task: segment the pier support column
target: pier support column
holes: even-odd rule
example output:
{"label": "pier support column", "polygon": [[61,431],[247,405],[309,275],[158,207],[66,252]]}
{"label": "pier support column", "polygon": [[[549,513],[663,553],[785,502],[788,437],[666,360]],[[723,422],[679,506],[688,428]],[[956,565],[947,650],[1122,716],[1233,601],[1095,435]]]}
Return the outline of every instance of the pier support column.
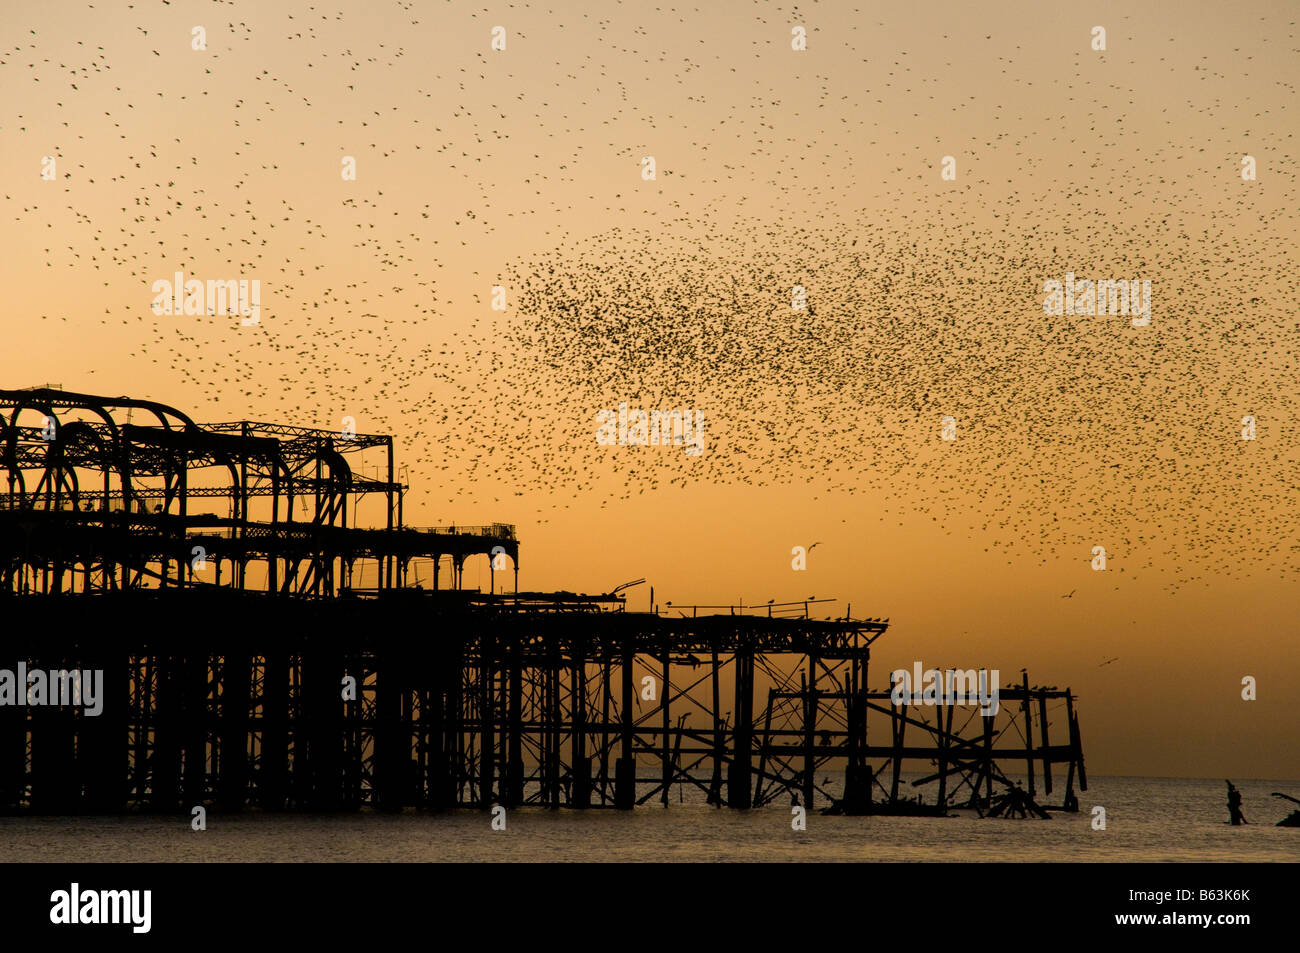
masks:
{"label": "pier support column", "polygon": [[712,720],[713,736],[713,770],[707,802],[716,806],[722,806],[723,766],[725,759],[725,734],[721,719],[720,682],[720,667],[716,637],[714,638],[711,653]]}
{"label": "pier support column", "polygon": [[184,703],[183,712],[184,761],[182,810],[188,814],[194,806],[203,806],[207,800],[208,760],[207,731],[211,714],[209,710],[210,682],[209,656],[206,649],[183,659],[182,663]]}
{"label": "pier support column", "polygon": [[[1067,688],[1067,715],[1069,723],[1071,755],[1071,769],[1077,764],[1078,777],[1081,791],[1087,791],[1088,786],[1080,733],[1077,717],[1073,709],[1073,697],[1069,693],[1069,688]],[[1074,804],[1073,792],[1067,791],[1067,799]],[[1077,803],[1073,809],[1077,809]]]}
{"label": "pier support column", "polygon": [[[49,703],[52,695],[57,702],[59,687],[57,678],[47,681],[43,673],[39,680],[45,684],[42,704],[30,706],[31,754],[31,805],[33,812],[41,814],[75,814],[80,809],[77,779],[75,711]],[[28,666],[29,678],[34,671],[47,673],[70,668],[72,664],[61,656],[48,656],[31,661]],[[17,691],[24,693],[37,691],[34,685],[19,685]]]}
{"label": "pier support column", "polygon": [[[943,811],[947,805],[947,776],[949,741],[947,737],[951,734],[955,705],[941,699],[936,712],[936,723],[938,730],[935,741],[938,754],[938,789],[936,797],[936,807]],[[945,697],[951,692],[951,685],[946,685],[944,689]]]}
{"label": "pier support column", "polygon": [[479,637],[479,748],[478,755],[479,807],[485,810],[489,809],[494,801],[493,789],[494,783],[496,739],[494,729],[496,703],[494,690],[496,641],[485,629]]}
{"label": "pier support column", "polygon": [[129,734],[128,723],[130,666],[127,656],[112,646],[90,652],[84,659],[82,687],[84,701],[86,673],[94,673],[101,709],[100,714],[92,717],[83,713],[79,718],[78,757],[87,810],[94,813],[121,813],[126,805],[129,778],[128,745]]}
{"label": "pier support column", "polygon": [[902,760],[902,752],[907,724],[906,719],[908,707],[905,701],[902,705],[894,707],[891,712],[892,732],[892,775],[890,791],[890,804],[898,802]]}
{"label": "pier support column", "polygon": [[262,686],[260,712],[262,735],[258,758],[257,785],[260,805],[265,810],[276,811],[285,809],[288,792],[288,714],[289,662],[287,654],[281,651],[272,651],[263,658]]}
{"label": "pier support column", "polygon": [[222,812],[240,811],[245,805],[248,793],[248,744],[251,680],[251,657],[241,649],[224,654],[220,699],[220,740],[218,749],[220,778],[218,801]]}
{"label": "pier support column", "polygon": [[[304,693],[302,711],[307,742],[310,779],[310,801],[314,811],[335,812],[343,807],[343,753],[344,741],[342,684],[343,680],[343,656],[332,643],[318,644],[311,655],[304,659]],[[396,776],[395,782],[398,807],[405,803],[405,792],[401,783],[406,760],[409,756],[409,743],[405,758],[402,757],[400,732],[393,744],[397,750]],[[388,685],[380,684],[379,691],[399,689],[390,677]],[[393,665],[393,671],[400,672],[402,665]]]}
{"label": "pier support column", "polygon": [[1045,792],[1049,796],[1053,791],[1053,783],[1049,750],[1050,745],[1047,712],[1047,703],[1046,692],[1041,692],[1038,699],[1041,747],[1042,751],[1042,769]]}
{"label": "pier support column", "polygon": [[621,671],[622,675],[621,730],[621,754],[615,765],[615,807],[622,809],[631,809],[635,803],[636,766],[633,748],[634,714],[635,699],[633,666],[635,657],[635,634],[627,634],[624,641]]}
{"label": "pier support column", "polygon": [[985,788],[985,805],[991,803],[993,792],[992,766],[993,724],[995,716],[981,716],[983,727],[983,748],[980,780]]}
{"label": "pier support column", "polygon": [[547,646],[542,676],[543,686],[544,726],[542,746],[544,768],[542,772],[544,791],[543,801],[555,810],[561,804],[561,749],[562,721],[560,697],[561,668],[559,655],[554,645],[552,635],[547,638],[551,644]]}
{"label": "pier support column", "polygon": [[375,655],[376,682],[375,687],[375,707],[374,794],[375,806],[382,811],[400,811],[409,801],[406,782],[410,772],[411,740],[404,717],[404,697],[406,693],[406,681],[403,675],[404,661],[390,647],[386,646]]}
{"label": "pier support column", "polygon": [[[1024,720],[1024,734],[1026,761],[1027,787],[1029,798],[1034,799],[1036,792],[1033,758],[1033,739],[1031,713],[1031,704],[1029,684],[1027,673],[1022,673],[1023,678],[1022,685],[1023,694],[1022,709]],[[991,689],[996,691],[996,685]]]}
{"label": "pier support column", "polygon": [[462,661],[458,645],[450,640],[440,643],[440,649],[431,655],[433,676],[432,684],[425,696],[427,705],[420,713],[421,731],[426,747],[426,804],[435,811],[443,811],[455,806],[456,795],[451,767],[456,745],[455,733],[449,730],[449,725],[453,722]]}
{"label": "pier support column", "polygon": [[175,812],[179,805],[182,727],[184,723],[181,688],[183,681],[179,674],[180,659],[167,655],[153,657],[151,666],[156,682],[156,689],[152,694],[153,706],[142,713],[146,725],[152,724],[153,749],[149,757],[149,774],[150,806],[153,811],[163,813]]}
{"label": "pier support column", "polygon": [[819,706],[817,692],[817,657],[810,652],[808,658],[805,710],[804,765],[803,776],[803,805],[806,810],[812,810],[815,787],[815,749],[816,741],[815,732]]}
{"label": "pier support column", "polygon": [[[28,708],[23,705],[0,705],[0,813],[7,813],[17,809],[25,799],[25,788],[28,781],[27,762]],[[5,664],[11,666],[15,663],[10,661]]]}
{"label": "pier support column", "polygon": [[746,809],[752,807],[752,779],[753,681],[754,661],[752,647],[738,647],[735,656],[735,724],[733,732],[734,745],[728,781],[728,803],[731,808]]}
{"label": "pier support column", "polygon": [[846,698],[846,718],[848,729],[848,745],[849,751],[843,796],[845,814],[856,815],[869,813],[873,782],[870,767],[864,763],[863,754],[865,747],[867,705],[863,689],[867,667],[865,652],[861,658],[856,655],[852,658]]}
{"label": "pier support column", "polygon": [[613,667],[610,648],[607,642],[602,639],[601,662],[602,682],[601,693],[602,703],[600,765],[600,794],[602,806],[608,802],[611,781],[609,767],[611,745],[610,740],[610,721],[613,693],[612,673]]}
{"label": "pier support column", "polygon": [[505,802],[507,806],[516,806],[524,802],[524,775],[523,752],[522,681],[523,677],[522,636],[517,634],[511,641],[508,662],[509,667],[508,702],[509,719],[508,728],[508,757]]}
{"label": "pier support column", "polygon": [[660,701],[662,716],[662,739],[661,754],[662,762],[661,785],[661,804],[667,808],[669,801],[669,793],[673,777],[672,750],[670,746],[670,703],[671,699],[670,676],[670,640],[666,634],[661,641],[663,677],[660,689]]}
{"label": "pier support column", "polygon": [[577,808],[590,808],[592,791],[591,762],[586,753],[586,660],[587,645],[585,639],[579,638],[574,641],[571,674],[571,706],[573,714],[571,787],[570,806]]}

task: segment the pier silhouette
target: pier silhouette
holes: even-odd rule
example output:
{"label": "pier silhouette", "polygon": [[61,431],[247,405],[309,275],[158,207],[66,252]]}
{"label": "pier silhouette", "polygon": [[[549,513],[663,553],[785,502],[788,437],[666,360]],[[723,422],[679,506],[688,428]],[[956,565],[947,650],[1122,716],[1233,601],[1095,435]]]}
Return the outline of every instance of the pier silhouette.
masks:
{"label": "pier silhouette", "polygon": [[[889,690],[868,688],[870,648],[889,628],[885,619],[813,618],[830,600],[630,611],[622,588],[599,594],[518,591],[519,539],[511,525],[407,527],[390,437],[248,421],[203,425],[159,402],[71,393],[48,388],[0,391],[0,449],[6,481],[0,501],[0,610],[7,652],[0,666],[103,672],[99,715],[68,705],[0,704],[0,811],[42,813],[186,812],[196,806],[316,811],[533,805],[632,808],[695,787],[715,805],[744,809],[790,799],[844,813],[945,813],[950,806],[987,809],[1006,770],[1023,770],[1029,798],[1054,793],[1054,766],[1066,769],[1060,810],[1078,810],[1073,788],[1087,789],[1075,700],[1068,689],[1005,685],[997,712],[983,715],[976,701],[894,705]],[[467,588],[464,567],[485,560],[490,591]],[[369,499],[384,506],[377,526],[358,526],[357,507]],[[498,592],[497,574],[513,570],[511,591]],[[1049,707],[1068,737],[1052,740]],[[844,788],[832,791],[828,772],[843,769]],[[374,477],[365,476],[365,455],[381,457]]]}

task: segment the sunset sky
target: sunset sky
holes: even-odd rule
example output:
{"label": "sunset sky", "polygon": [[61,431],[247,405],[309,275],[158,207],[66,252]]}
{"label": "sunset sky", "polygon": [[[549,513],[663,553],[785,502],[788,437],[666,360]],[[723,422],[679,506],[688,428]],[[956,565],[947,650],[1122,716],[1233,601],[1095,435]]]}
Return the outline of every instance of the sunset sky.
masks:
{"label": "sunset sky", "polygon": [[[259,420],[397,434],[409,524],[513,522],[521,538],[520,588],[600,591],[645,576],[660,606],[836,597],[831,613],[892,620],[873,654],[873,689],[899,666],[983,667],[1076,691],[1089,773],[1300,779],[1300,450],[1300,321],[1297,317],[1297,14],[1290,2],[924,4],[542,4],[150,2],[11,4],[0,16],[0,275],[6,294],[0,388],[42,385],[168,402],[200,421]],[[676,448],[597,445],[597,413],[626,401],[643,410],[696,409],[708,443],[698,460]],[[261,317],[154,315],[152,284],[179,271],[187,278],[260,281]],[[1044,283],[1066,277],[1151,281],[1152,320],[1044,313]],[[791,547],[816,543],[803,573],[791,569]],[[486,565],[470,564],[466,584],[487,586]],[[1246,675],[1258,678],[1258,701],[1241,700]],[[809,311],[791,308],[793,286],[805,287]],[[648,606],[649,586],[631,590],[630,607]],[[1107,570],[1092,570],[1093,546],[1106,547]],[[807,50],[792,50],[793,27],[806,28]],[[493,286],[505,288],[506,311],[491,309]],[[506,50],[492,50],[492,27],[505,27]]]}

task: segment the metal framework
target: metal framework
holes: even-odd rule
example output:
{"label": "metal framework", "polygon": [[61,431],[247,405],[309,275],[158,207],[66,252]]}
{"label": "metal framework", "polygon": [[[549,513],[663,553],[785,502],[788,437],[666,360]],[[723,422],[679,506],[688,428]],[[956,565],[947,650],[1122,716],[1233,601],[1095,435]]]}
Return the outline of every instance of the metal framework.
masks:
{"label": "metal framework", "polygon": [[[518,542],[512,525],[416,528],[403,526],[402,507],[405,485],[394,480],[393,437],[335,432],[246,421],[200,426],[179,410],[155,402],[93,396],[45,388],[30,390],[0,390],[0,461],[7,479],[0,502],[0,533],[16,542],[0,554],[0,590],[27,593],[87,592],[206,585],[328,597],[353,587],[358,561],[376,561],[376,590],[410,586],[413,559],[432,560],[432,587],[439,588],[442,559],[450,560],[452,589],[462,588],[465,560],[477,554],[488,556],[491,579],[508,558],[518,573]],[[349,525],[350,502],[375,493],[383,497],[386,523],[380,530]],[[373,480],[355,471],[346,456],[374,449],[385,453],[386,478]],[[199,500],[225,499],[225,513],[195,512]],[[136,413],[153,418],[148,425],[130,422]],[[260,499],[266,518],[255,520],[254,505]]]}
{"label": "metal framework", "polygon": [[[1052,795],[1061,765],[1066,776],[1058,810],[1077,810],[1074,786],[1087,790],[1078,724],[1071,692],[1022,684],[1001,687],[999,714],[983,718],[974,703],[905,707],[867,686],[871,645],[889,628],[884,619],[813,619],[814,602],[627,612],[623,595],[519,592],[479,592],[462,587],[464,560],[481,553],[494,573],[505,556],[518,566],[518,543],[512,526],[404,528],[389,436],[340,437],[323,431],[246,422],[199,427],[178,411],[154,403],[45,390],[0,392],[0,444],[9,485],[0,534],[0,669],[103,672],[97,716],[78,706],[5,704],[0,685],[0,811],[73,812],[176,811],[195,807],[330,810],[513,806],[628,807],[695,793],[716,806],[759,807],[781,800],[848,813],[944,813],[954,805],[986,809],[1014,770],[1026,779],[1028,796]],[[349,495],[382,493],[388,524],[377,530],[348,525]],[[387,451],[387,480],[358,479],[343,454],[368,448]],[[227,515],[190,513],[189,500],[225,496]],[[378,568],[373,588],[347,584],[362,559]],[[433,585],[425,589],[410,566],[419,557],[433,558]],[[452,559],[452,587],[437,585],[440,558]],[[213,467],[229,479],[202,487],[196,474]],[[310,503],[312,520],[289,519],[298,501]],[[252,519],[251,499],[259,497],[270,519]],[[152,414],[154,425],[123,422],[134,412]]]}

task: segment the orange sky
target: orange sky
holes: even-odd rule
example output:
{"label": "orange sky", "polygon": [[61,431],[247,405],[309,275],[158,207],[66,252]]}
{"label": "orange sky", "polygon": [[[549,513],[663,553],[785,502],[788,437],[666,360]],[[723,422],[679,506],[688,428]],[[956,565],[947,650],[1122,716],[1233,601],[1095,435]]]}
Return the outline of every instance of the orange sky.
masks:
{"label": "orange sky", "polygon": [[[1091,772],[1300,779],[1300,632],[1294,608],[1300,504],[1293,419],[1297,402],[1295,16],[1289,3],[1097,3],[1082,11],[1040,3],[927,5],[726,3],[684,7],[376,4],[175,3],[32,4],[0,14],[1,276],[8,295],[0,383],[154,398],[206,421],[252,419],[398,434],[410,524],[515,522],[522,540],[520,586],[598,591],[644,575],[661,605],[831,596],[894,625],[877,647],[873,688],[910,663],[996,668],[1076,690]],[[597,447],[595,413],[624,399],[647,409],[693,406],[705,414],[708,451],[699,462],[669,448]],[[1153,325],[1135,330],[1125,318],[1044,316],[1042,285],[1065,274],[1153,281]],[[196,278],[260,280],[262,320],[152,315],[150,285],[179,269]],[[815,314],[789,314],[790,288],[805,284]],[[791,571],[791,546],[816,543],[806,572]],[[1258,701],[1240,700],[1241,676],[1259,678]],[[937,439],[942,415],[958,419],[957,441]],[[1258,440],[1238,439],[1243,414],[1258,418]],[[791,26],[807,26],[808,50],[790,50]],[[1090,570],[1093,545],[1108,547],[1107,572]],[[1256,157],[1258,180],[1242,182],[1240,158]],[[1107,51],[1090,49],[1092,26],[1107,27]],[[488,308],[496,284],[507,288],[507,312]],[[942,156],[956,158],[957,181],[940,179]],[[508,29],[504,53],[489,48],[496,24]],[[357,180],[341,179],[342,156],[357,158]],[[643,155],[656,156],[657,180],[641,179]],[[42,157],[53,155],[58,179],[41,180]],[[193,26],[206,28],[207,50],[191,49]]]}

